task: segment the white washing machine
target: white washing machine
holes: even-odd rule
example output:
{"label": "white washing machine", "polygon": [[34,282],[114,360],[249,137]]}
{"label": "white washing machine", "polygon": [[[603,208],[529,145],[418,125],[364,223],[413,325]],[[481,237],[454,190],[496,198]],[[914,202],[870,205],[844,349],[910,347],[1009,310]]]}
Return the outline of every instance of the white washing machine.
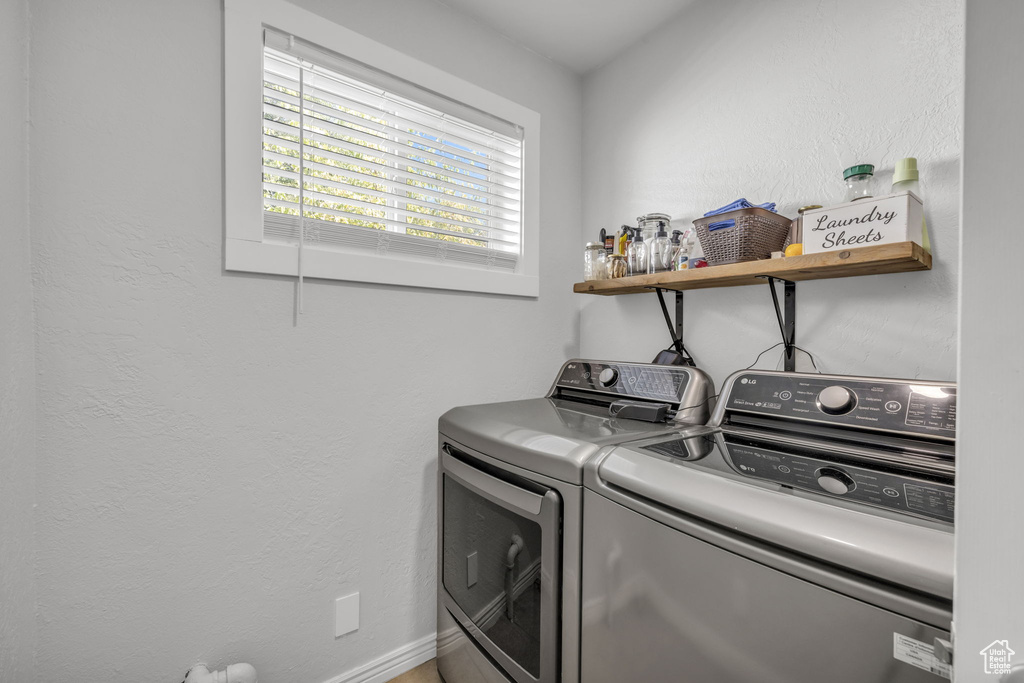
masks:
{"label": "white washing machine", "polygon": [[675,435],[647,438],[614,448],[589,461],[585,472],[581,658],[584,683],[677,683],[938,683],[950,677],[949,654],[953,581],[954,444],[957,391],[952,383],[810,374],[743,371],[727,380],[710,425]]}
{"label": "white washing machine", "polygon": [[[605,446],[675,432],[688,425],[703,424],[708,419],[712,384],[705,372],[689,367],[575,360],[564,363],[547,395],[543,398],[454,408],[439,419],[438,594],[438,671],[447,683],[579,683],[581,536],[584,464]],[[628,415],[663,421],[648,422]]]}

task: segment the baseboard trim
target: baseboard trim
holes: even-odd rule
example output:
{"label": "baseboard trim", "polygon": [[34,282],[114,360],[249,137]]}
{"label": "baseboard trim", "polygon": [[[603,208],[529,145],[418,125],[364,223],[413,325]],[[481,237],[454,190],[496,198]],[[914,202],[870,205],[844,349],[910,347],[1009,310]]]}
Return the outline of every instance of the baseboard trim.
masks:
{"label": "baseboard trim", "polygon": [[395,650],[369,663],[330,679],[323,683],[384,683],[406,672],[435,657],[436,653],[436,632]]}

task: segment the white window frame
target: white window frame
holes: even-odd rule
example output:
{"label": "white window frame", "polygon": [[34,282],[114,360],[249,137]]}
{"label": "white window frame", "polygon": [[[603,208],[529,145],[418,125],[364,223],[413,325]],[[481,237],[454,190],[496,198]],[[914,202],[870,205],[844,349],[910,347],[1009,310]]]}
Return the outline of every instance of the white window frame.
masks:
{"label": "white window frame", "polygon": [[521,254],[514,273],[444,263],[323,249],[307,244],[302,255],[302,277],[331,279],[535,297],[539,295],[540,172],[539,155],[540,115],[532,110],[282,0],[225,0],[225,79],[224,88],[225,182],[225,270],[298,276],[298,246],[263,241],[262,143],[263,27],[268,25],[523,127],[523,181]]}

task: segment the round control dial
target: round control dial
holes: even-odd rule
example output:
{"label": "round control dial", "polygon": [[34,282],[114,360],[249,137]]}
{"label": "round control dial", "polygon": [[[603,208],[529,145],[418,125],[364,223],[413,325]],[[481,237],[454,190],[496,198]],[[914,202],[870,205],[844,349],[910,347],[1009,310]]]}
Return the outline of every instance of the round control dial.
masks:
{"label": "round control dial", "polygon": [[817,401],[817,405],[822,412],[832,415],[838,415],[850,412],[856,406],[856,395],[853,391],[846,387],[838,385],[834,385],[825,388],[818,394]]}
{"label": "round control dial", "polygon": [[617,370],[609,367],[602,370],[598,378],[599,383],[604,387],[608,387],[615,384],[619,374]]}
{"label": "round control dial", "polygon": [[838,495],[843,495],[853,491],[856,487],[856,483],[847,473],[840,469],[832,467],[825,467],[817,470],[815,474],[818,483],[821,488],[830,493]]}

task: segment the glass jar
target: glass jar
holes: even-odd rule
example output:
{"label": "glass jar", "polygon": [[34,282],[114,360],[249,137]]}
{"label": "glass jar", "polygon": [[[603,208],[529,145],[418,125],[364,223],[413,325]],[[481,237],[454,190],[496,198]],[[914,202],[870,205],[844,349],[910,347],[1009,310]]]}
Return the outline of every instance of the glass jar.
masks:
{"label": "glass jar", "polygon": [[607,254],[603,243],[591,242],[586,245],[584,257],[584,280],[588,281],[608,279]]}
{"label": "glass jar", "polygon": [[862,164],[853,166],[844,170],[843,175],[846,185],[847,191],[845,201],[849,202],[873,197],[873,173],[874,167],[870,164]]}
{"label": "glass jar", "polygon": [[626,260],[624,256],[619,254],[614,254],[608,257],[608,273],[610,279],[625,277],[628,270]]}
{"label": "glass jar", "polygon": [[637,217],[637,223],[641,234],[649,246],[652,243],[659,228],[659,222],[664,222],[666,232],[671,233],[671,216],[663,213],[652,213]]}
{"label": "glass jar", "polygon": [[821,205],[809,205],[798,208],[798,217],[792,220],[788,241],[789,244],[795,244],[802,243],[803,223],[803,214],[807,211],[823,208]]}

